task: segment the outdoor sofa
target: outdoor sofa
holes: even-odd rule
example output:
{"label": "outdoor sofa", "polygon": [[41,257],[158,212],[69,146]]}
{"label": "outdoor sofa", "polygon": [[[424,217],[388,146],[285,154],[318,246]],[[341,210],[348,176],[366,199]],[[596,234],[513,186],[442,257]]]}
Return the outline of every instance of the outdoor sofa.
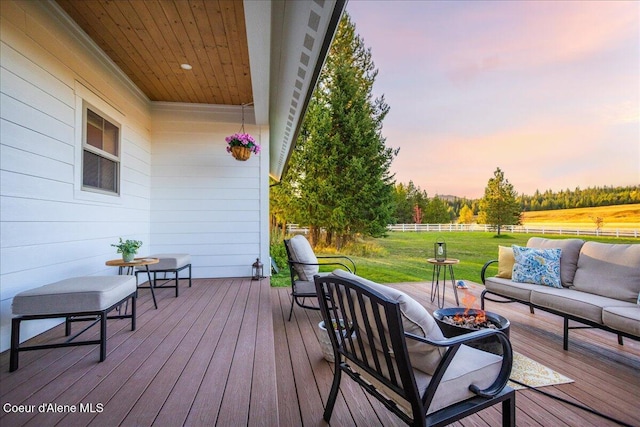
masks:
{"label": "outdoor sofa", "polygon": [[[567,351],[569,329],[594,327],[618,334],[619,345],[623,344],[622,336],[640,340],[640,244],[609,244],[573,239],[550,239],[534,237],[529,239],[526,248],[499,246],[499,259],[487,262],[482,269],[481,276],[485,288],[481,297],[481,306],[484,310],[486,300],[494,302],[518,302],[529,306],[532,314],[536,308],[564,317],[564,334],[563,347]],[[498,261],[498,275],[486,278],[487,267]],[[569,320],[578,322],[583,325],[569,327]]]}

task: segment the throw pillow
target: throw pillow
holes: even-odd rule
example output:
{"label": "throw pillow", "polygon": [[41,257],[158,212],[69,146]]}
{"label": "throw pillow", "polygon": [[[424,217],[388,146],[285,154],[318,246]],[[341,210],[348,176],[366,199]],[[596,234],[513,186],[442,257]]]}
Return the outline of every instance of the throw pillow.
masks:
{"label": "throw pillow", "polygon": [[562,251],[558,248],[552,249],[537,249],[512,245],[515,261],[512,273],[512,279],[514,282],[538,284],[558,288],[562,287],[560,279],[560,260]]}
{"label": "throw pillow", "polygon": [[508,279],[512,279],[512,272],[515,261],[512,247],[499,246],[498,263],[498,273],[496,277]]}
{"label": "throw pillow", "polygon": [[296,235],[289,240],[289,247],[293,261],[305,264],[294,264],[294,267],[301,281],[313,281],[314,274],[318,274],[319,270],[318,260],[314,253],[310,244],[304,236],[300,235]]}

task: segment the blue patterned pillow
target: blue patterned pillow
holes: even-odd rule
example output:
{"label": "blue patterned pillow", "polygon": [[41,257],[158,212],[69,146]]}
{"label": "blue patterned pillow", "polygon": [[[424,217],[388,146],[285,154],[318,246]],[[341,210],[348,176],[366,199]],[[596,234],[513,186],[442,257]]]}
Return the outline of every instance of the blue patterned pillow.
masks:
{"label": "blue patterned pillow", "polygon": [[512,245],[515,261],[512,273],[512,279],[514,282],[538,284],[558,288],[562,288],[560,277],[560,267],[561,249],[540,249],[523,247]]}

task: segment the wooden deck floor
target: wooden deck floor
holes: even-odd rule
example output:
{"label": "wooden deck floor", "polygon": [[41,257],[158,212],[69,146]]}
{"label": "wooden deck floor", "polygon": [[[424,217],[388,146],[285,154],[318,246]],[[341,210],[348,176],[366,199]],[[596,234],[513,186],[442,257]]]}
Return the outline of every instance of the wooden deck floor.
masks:
{"label": "wooden deck floor", "polygon": [[[138,328],[133,333],[126,320],[109,320],[108,358],[98,364],[98,349],[92,346],[21,353],[19,371],[8,373],[8,353],[0,354],[0,404],[35,405],[35,413],[0,412],[0,426],[94,425],[99,426],[178,426],[182,425],[201,426],[279,426],[326,425],[322,420],[323,406],[331,384],[333,365],[324,361],[317,337],[319,312],[295,308],[293,321],[287,322],[289,305],[288,288],[269,288],[267,279],[259,283],[244,279],[197,279],[191,289],[182,285],[179,298],[174,298],[172,290],[158,291],[160,309],[154,310],[148,291],[142,291],[139,300]],[[500,305],[489,303],[488,309],[505,315],[511,322],[511,337],[514,349],[574,379],[574,383],[542,388],[548,392],[582,404],[635,426],[640,426],[640,414],[637,403],[640,392],[640,343],[630,340],[618,347],[615,335],[596,330],[572,331],[569,352],[562,351],[562,319],[542,312],[531,315],[526,307],[516,304]],[[517,420],[519,426],[612,426],[617,424],[529,390],[517,391]],[[403,425],[350,381],[344,383],[330,424],[337,426]],[[494,426],[499,424],[499,410],[489,409],[455,425],[474,426]],[[394,284],[431,309],[426,284]],[[38,412],[42,403],[65,405],[78,411],[91,409],[95,412]],[[33,340],[40,341],[62,335],[62,328],[58,327]],[[447,305],[454,303],[448,288]],[[479,286],[470,291],[478,296]]]}

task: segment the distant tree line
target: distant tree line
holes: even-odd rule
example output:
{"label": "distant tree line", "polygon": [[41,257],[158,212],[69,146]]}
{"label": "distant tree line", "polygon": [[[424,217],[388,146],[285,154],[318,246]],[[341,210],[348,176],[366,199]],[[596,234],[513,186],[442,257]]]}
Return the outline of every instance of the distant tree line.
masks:
{"label": "distant tree line", "polygon": [[640,186],[632,186],[620,187],[607,186],[599,187],[587,188],[583,190],[578,187],[574,190],[567,189],[556,192],[547,189],[543,194],[537,190],[532,196],[520,195],[519,198],[523,211],[534,211],[576,208],[631,204],[635,204],[640,203]]}
{"label": "distant tree line", "polygon": [[[471,223],[481,211],[481,199],[473,199],[436,195],[430,199],[425,191],[411,181],[407,184],[395,184],[394,191],[395,211],[393,217],[394,223],[447,223],[455,221],[462,223]],[[555,192],[548,190],[542,193],[538,190],[531,196],[520,194],[516,199],[522,211],[530,211],[551,210],[629,204],[640,204],[640,186],[630,186],[620,187],[606,186],[583,189],[577,188],[573,190],[568,189]],[[422,213],[416,217],[416,212]]]}

